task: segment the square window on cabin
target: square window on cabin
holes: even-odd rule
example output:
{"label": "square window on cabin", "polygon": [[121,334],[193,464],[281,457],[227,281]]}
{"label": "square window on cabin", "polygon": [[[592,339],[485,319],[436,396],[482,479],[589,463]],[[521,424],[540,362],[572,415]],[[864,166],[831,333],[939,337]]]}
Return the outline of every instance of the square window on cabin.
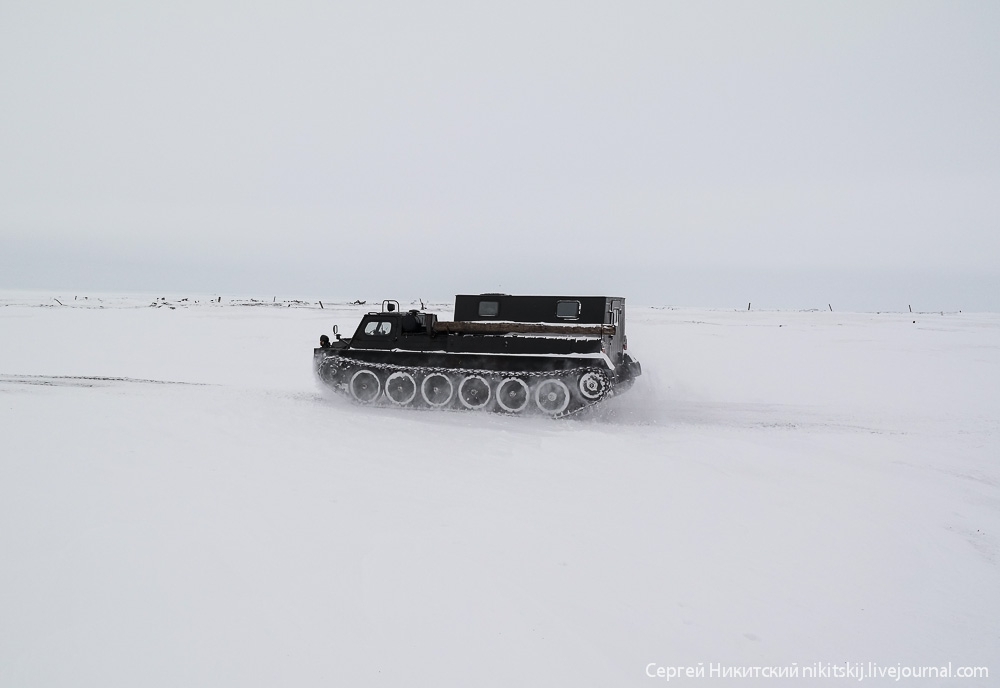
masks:
{"label": "square window on cabin", "polygon": [[478,315],[481,317],[497,317],[499,310],[499,302],[495,301],[480,301],[479,304]]}
{"label": "square window on cabin", "polygon": [[579,318],[581,305],[579,301],[557,301],[556,316],[560,318],[571,319]]}

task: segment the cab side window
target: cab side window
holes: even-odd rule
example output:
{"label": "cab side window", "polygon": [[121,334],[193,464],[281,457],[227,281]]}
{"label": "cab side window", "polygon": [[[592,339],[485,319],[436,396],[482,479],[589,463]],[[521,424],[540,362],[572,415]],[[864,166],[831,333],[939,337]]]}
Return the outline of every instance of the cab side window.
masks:
{"label": "cab side window", "polygon": [[382,336],[389,335],[392,329],[392,325],[391,321],[382,321],[372,320],[367,323],[364,331],[366,335],[375,336]]}

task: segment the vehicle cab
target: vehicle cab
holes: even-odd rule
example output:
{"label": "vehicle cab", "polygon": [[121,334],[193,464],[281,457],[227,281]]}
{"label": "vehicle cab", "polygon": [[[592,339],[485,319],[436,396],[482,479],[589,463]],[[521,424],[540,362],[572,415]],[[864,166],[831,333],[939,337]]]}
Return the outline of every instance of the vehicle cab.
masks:
{"label": "vehicle cab", "polygon": [[400,327],[400,314],[391,312],[371,313],[364,316],[351,340],[352,348],[358,348],[391,349],[398,338]]}
{"label": "vehicle cab", "polygon": [[425,350],[434,346],[429,342],[434,337],[433,326],[437,319],[436,315],[413,310],[400,312],[398,302],[392,300],[383,302],[382,312],[370,312],[363,317],[351,341],[351,348],[368,349],[394,349]]}

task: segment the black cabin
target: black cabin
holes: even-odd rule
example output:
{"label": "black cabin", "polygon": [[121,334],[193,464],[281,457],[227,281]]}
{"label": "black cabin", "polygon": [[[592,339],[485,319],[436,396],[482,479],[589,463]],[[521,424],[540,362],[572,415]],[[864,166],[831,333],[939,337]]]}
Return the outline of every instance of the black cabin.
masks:
{"label": "black cabin", "polygon": [[459,322],[482,321],[499,321],[533,323],[586,324],[615,325],[614,337],[608,337],[604,343],[612,362],[616,364],[620,361],[625,344],[624,314],[626,300],[621,297],[595,296],[551,296],[488,294],[474,295],[456,295],[454,321]]}

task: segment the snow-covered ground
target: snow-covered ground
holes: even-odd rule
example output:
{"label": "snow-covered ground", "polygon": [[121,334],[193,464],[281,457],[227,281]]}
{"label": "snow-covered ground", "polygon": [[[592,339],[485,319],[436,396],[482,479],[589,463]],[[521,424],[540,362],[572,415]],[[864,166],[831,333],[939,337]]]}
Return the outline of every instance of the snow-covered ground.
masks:
{"label": "snow-covered ground", "polygon": [[[349,333],[368,306],[199,297],[0,293],[0,686],[620,686],[657,684],[656,667],[703,665],[706,677],[672,680],[689,685],[711,682],[708,668],[860,663],[989,667],[990,680],[904,680],[905,685],[988,685],[1000,672],[1000,315],[953,313],[736,312],[629,307],[629,346],[645,371],[635,388],[590,418],[562,420],[356,407],[319,389],[310,370],[313,343],[335,323]],[[732,685],[810,684],[807,680],[733,680]]]}

